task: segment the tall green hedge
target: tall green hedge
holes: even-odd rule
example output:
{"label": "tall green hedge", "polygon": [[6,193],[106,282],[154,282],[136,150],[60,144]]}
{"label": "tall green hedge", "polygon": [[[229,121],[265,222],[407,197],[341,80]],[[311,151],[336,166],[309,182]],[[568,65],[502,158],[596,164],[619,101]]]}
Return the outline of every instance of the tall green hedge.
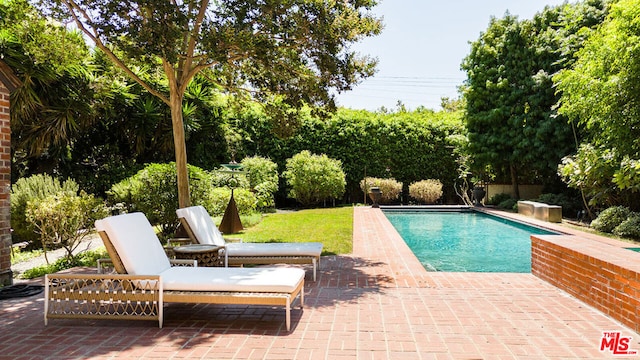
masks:
{"label": "tall green hedge", "polygon": [[338,113],[326,120],[308,116],[301,120],[301,126],[294,136],[285,139],[275,136],[267,118],[255,113],[240,116],[234,124],[243,139],[242,148],[246,155],[256,155],[268,157],[278,164],[280,171],[284,169],[286,159],[304,150],[319,154],[325,154],[331,158],[340,160],[346,175],[346,194],[344,200],[348,202],[360,202],[363,197],[359,184],[364,177],[394,178],[405,184],[404,192],[408,195],[408,184],[424,179],[438,179],[443,183],[444,201],[457,201],[452,185],[457,178],[454,152],[455,144],[448,140],[454,135],[464,134],[461,112],[437,112],[422,110],[412,112],[378,113],[341,109]]}

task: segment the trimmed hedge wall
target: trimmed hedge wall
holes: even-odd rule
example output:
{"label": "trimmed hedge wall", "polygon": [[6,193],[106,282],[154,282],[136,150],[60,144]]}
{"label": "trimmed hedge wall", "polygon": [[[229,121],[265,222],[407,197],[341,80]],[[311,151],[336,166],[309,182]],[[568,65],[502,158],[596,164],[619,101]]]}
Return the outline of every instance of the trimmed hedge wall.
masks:
{"label": "trimmed hedge wall", "polygon": [[[462,114],[458,112],[435,112],[428,110],[420,110],[412,112],[378,113],[342,109],[335,115],[326,121],[308,116],[301,120],[301,127],[292,137],[285,139],[275,136],[268,118],[255,113],[241,114],[232,125],[241,133],[243,153],[239,157],[258,155],[270,158],[279,165],[280,172],[284,169],[286,159],[304,150],[326,155],[342,162],[347,182],[344,202],[362,202],[363,196],[359,183],[365,177],[394,178],[404,184],[403,198],[406,203],[408,196],[408,184],[424,179],[438,179],[443,183],[444,203],[458,202],[452,185],[458,176],[454,153],[455,143],[449,140],[456,135],[464,134]],[[281,183],[280,196],[286,191]]]}

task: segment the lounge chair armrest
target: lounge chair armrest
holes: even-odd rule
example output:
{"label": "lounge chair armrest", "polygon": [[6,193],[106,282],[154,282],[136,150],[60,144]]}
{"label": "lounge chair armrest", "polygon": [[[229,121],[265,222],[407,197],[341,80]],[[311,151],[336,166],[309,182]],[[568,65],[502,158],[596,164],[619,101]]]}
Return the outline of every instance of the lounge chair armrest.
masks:
{"label": "lounge chair armrest", "polygon": [[197,267],[197,260],[183,259],[170,259],[171,266],[195,267]]}

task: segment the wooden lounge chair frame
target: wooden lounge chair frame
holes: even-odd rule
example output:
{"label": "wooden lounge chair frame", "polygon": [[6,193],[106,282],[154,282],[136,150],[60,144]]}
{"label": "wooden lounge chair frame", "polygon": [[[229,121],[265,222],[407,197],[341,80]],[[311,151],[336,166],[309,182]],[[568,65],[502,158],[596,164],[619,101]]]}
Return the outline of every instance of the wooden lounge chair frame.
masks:
{"label": "wooden lounge chair frame", "polygon": [[[100,319],[157,320],[161,329],[163,325],[163,303],[197,303],[230,305],[235,304],[251,305],[284,306],[286,311],[286,330],[290,331],[292,302],[299,296],[301,309],[304,304],[304,278],[293,291],[280,293],[262,292],[184,291],[163,290],[161,276],[144,276],[128,275],[120,258],[106,233],[99,231],[117,275],[97,274],[78,274],[74,275],[50,274],[45,277],[45,309],[44,314],[45,326],[51,318]],[[178,261],[178,265],[195,264],[195,261]]]}
{"label": "wooden lounge chair frame", "polygon": [[[224,263],[225,267],[231,265],[239,266],[246,265],[260,265],[283,264],[312,264],[313,268],[313,280],[316,281],[317,277],[317,269],[320,264],[320,255],[315,256],[311,255],[293,255],[279,256],[275,255],[255,256],[239,256],[235,255],[229,256],[225,246],[223,246],[222,251],[224,251]],[[191,244],[200,244],[199,240],[187,220],[183,217],[178,216],[181,224],[191,240]],[[225,241],[230,242],[241,242],[241,239],[233,239],[225,238]]]}

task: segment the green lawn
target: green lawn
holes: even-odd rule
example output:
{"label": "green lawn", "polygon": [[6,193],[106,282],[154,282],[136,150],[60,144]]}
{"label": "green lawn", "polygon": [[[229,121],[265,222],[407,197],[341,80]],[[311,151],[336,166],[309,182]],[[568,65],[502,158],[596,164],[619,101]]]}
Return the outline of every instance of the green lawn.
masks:
{"label": "green lawn", "polygon": [[229,236],[240,238],[247,242],[320,242],[324,243],[323,255],[336,254],[347,254],[352,252],[353,212],[353,207],[341,207],[339,208],[302,210],[282,213],[266,214],[260,223],[252,227],[245,229],[242,233]]}

